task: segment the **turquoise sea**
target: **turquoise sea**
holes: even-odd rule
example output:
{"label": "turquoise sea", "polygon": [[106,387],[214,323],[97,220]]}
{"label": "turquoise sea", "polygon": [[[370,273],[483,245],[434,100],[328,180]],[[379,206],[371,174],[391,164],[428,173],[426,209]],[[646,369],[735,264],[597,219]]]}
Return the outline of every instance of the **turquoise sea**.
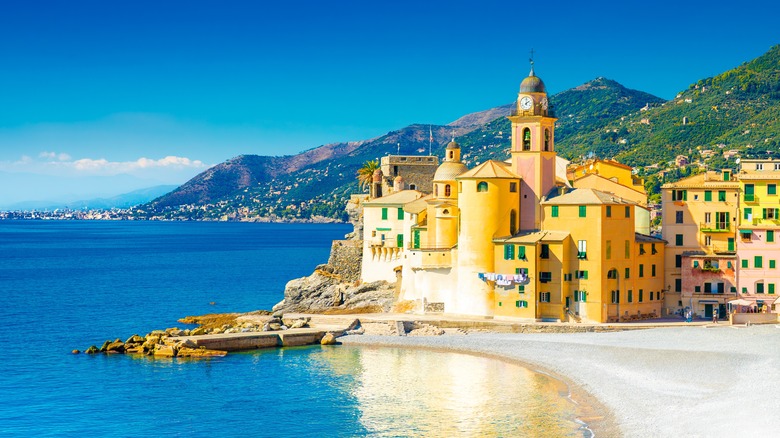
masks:
{"label": "turquoise sea", "polygon": [[0,436],[364,436],[584,436],[573,419],[573,407],[562,395],[558,382],[511,363],[474,356],[405,349],[340,346],[292,348],[241,353],[201,361],[139,357],[70,355],[71,350],[156,329],[183,325],[175,321],[185,315],[270,309],[280,299],[287,280],[310,274],[316,265],[327,261],[331,240],[343,237],[352,227],[340,225],[168,222],[36,221],[0,221],[0,346]]}

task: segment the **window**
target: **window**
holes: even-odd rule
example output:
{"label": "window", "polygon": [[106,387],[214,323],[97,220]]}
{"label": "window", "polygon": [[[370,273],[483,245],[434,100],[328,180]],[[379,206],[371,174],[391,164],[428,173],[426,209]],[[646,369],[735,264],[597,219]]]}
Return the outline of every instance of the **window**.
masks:
{"label": "window", "polygon": [[731,286],[730,288],[730,292],[732,293],[736,293],[737,292],[737,288],[735,286]]}
{"label": "window", "polygon": [[752,208],[744,208],[743,211],[743,219],[748,220],[752,220]]}
{"label": "window", "polygon": [[758,283],[756,283],[756,294],[763,294],[764,292],[764,283],[760,282]]}
{"label": "window", "polygon": [[762,268],[763,265],[762,260],[762,256],[755,256],[754,259],[754,268]]}
{"label": "window", "polygon": [[752,231],[748,230],[741,230],[740,233],[740,237],[741,237],[743,241],[750,241],[752,238]]}
{"label": "window", "polygon": [[676,234],[675,238],[675,242],[676,246],[683,246],[683,235],[681,234]]}
{"label": "window", "polygon": [[723,170],[723,180],[725,181],[729,181],[730,179],[730,171]]}
{"label": "window", "polygon": [[611,206],[606,206],[606,217],[611,217]]}
{"label": "window", "polygon": [[711,214],[710,212],[706,212],[704,218],[705,223],[708,224],[711,222]]}
{"label": "window", "polygon": [[617,277],[617,269],[611,269],[606,273],[608,274],[607,278],[610,279],[616,279]]}
{"label": "window", "polygon": [[396,244],[397,244],[397,248],[403,248],[404,243],[404,238],[403,234],[398,234]]}
{"label": "window", "polygon": [[620,301],[620,296],[619,291],[613,291],[615,290],[611,291],[612,304],[618,304]]}
{"label": "window", "polygon": [[748,263],[749,263],[747,259],[742,259],[741,262],[741,268],[748,268]]}
{"label": "window", "polygon": [[712,201],[712,191],[710,190],[705,190],[704,195],[704,200],[705,202],[709,202]]}
{"label": "window", "polygon": [[627,292],[627,301],[628,303],[632,303],[633,301],[633,291],[629,289]]}
{"label": "window", "polygon": [[545,151],[549,151],[549,146],[550,140],[549,129],[545,129],[544,136],[544,149]]}
{"label": "window", "polygon": [[753,184],[745,184],[744,193],[744,200],[747,201],[751,202],[755,200],[755,198],[754,193],[755,189]]}
{"label": "window", "polygon": [[767,230],[766,233],[766,241],[767,243],[771,243],[774,242],[774,231],[772,230]]}
{"label": "window", "polygon": [[[776,195],[777,193],[776,188],[776,184],[768,184],[767,187],[767,194],[770,195]],[[774,170],[778,170],[777,168],[777,164],[775,164],[776,169]]]}
{"label": "window", "polygon": [[517,192],[517,183],[515,182],[510,182],[509,190],[512,194],[513,193]]}
{"label": "window", "polygon": [[631,278],[630,277],[630,268],[625,268],[625,274],[624,278],[627,279]]}
{"label": "window", "polygon": [[657,251],[655,243],[654,243],[652,244],[651,245],[651,254],[653,255],[657,254]]}
{"label": "window", "polygon": [[672,200],[675,201],[683,201],[687,200],[687,190],[672,190]]}
{"label": "window", "polygon": [[625,246],[624,244],[625,254],[625,259],[630,259],[631,255],[630,241],[629,240],[625,240]]}
{"label": "window", "polygon": [[518,293],[523,294],[525,294],[525,285],[519,285],[518,288]]}
{"label": "window", "polygon": [[572,274],[570,273],[566,274],[564,274],[564,281],[571,281],[572,279]]}
{"label": "window", "polygon": [[517,248],[518,252],[517,255],[517,259],[520,260],[526,260],[526,247],[522,245],[519,245]]}
{"label": "window", "polygon": [[559,218],[559,208],[557,205],[553,205],[551,208],[551,217],[557,218],[558,216]]}
{"label": "window", "polygon": [[611,240],[607,240],[606,243],[606,259],[609,260],[611,259]]}
{"label": "window", "polygon": [[644,271],[643,264],[639,264],[639,275],[638,273],[639,278],[642,278],[644,275]]}
{"label": "window", "polygon": [[481,181],[483,182],[479,182],[477,186],[477,192],[487,192],[488,190],[488,186],[487,182]]}
{"label": "window", "polygon": [[756,166],[756,170],[763,170],[763,163],[756,163],[755,168]]}
{"label": "window", "polygon": [[656,277],[656,266],[657,265],[653,264],[651,266],[651,275],[652,277]]}
{"label": "window", "polygon": [[540,292],[539,295],[539,301],[543,303],[549,303],[550,301],[550,292]]}
{"label": "window", "polygon": [[770,283],[769,285],[768,283],[768,293],[770,294],[774,294],[775,292],[775,285],[774,283]]}
{"label": "window", "polygon": [[630,218],[631,216],[631,208],[630,206],[626,206],[625,209],[625,216],[626,218]]}
{"label": "window", "polygon": [[552,277],[551,272],[540,272],[539,275],[539,279],[541,283],[544,283],[552,281]]}
{"label": "window", "polygon": [[698,268],[699,266],[699,261],[697,260],[693,260],[692,263],[693,268]]}
{"label": "window", "polygon": [[511,245],[504,245],[504,260],[510,260],[514,259],[515,250],[515,246],[510,244]]}
{"label": "window", "polygon": [[522,150],[525,151],[530,151],[531,147],[531,133],[529,128],[525,128],[523,131],[523,143]]}
{"label": "window", "polygon": [[638,292],[638,301],[639,303],[643,302],[643,289],[639,289]]}
{"label": "window", "polygon": [[680,255],[675,255],[675,268],[681,268],[682,264],[682,256]]}
{"label": "window", "polygon": [[644,255],[646,252],[643,244],[640,244],[639,247],[639,255]]}
{"label": "window", "polygon": [[575,298],[578,294],[579,298],[579,301],[582,302],[586,302],[586,298],[587,294],[586,291],[582,290],[584,291],[575,291]]}
{"label": "window", "polygon": [[587,280],[588,278],[588,271],[586,270],[581,270],[583,271],[577,270],[579,271],[575,271],[575,278],[579,279],[583,279]]}
{"label": "window", "polygon": [[706,235],[705,238],[705,246],[710,246],[712,242],[711,241],[711,237],[710,235]]}
{"label": "window", "polygon": [[[679,224],[683,223],[683,211],[676,211],[675,223]],[[705,217],[705,221],[707,221],[706,219]]]}
{"label": "window", "polygon": [[775,220],[779,218],[779,209],[773,208],[764,208],[763,211],[763,219],[766,219]]}
{"label": "window", "polygon": [[701,286],[698,285],[694,287],[694,292],[699,293],[701,292]]}
{"label": "window", "polygon": [[549,245],[547,244],[541,244],[540,257],[542,259],[549,259]]}
{"label": "window", "polygon": [[587,242],[584,240],[579,240],[578,243],[578,259],[586,259],[587,257]]}
{"label": "window", "polygon": [[726,192],[724,191],[718,191],[718,201],[721,202],[726,202]]}
{"label": "window", "polygon": [[516,228],[517,222],[517,213],[515,210],[511,210],[510,213],[510,235],[514,235],[517,230]]}
{"label": "window", "polygon": [[675,292],[681,292],[682,288],[682,279],[675,279]]}
{"label": "window", "polygon": [[388,208],[382,208],[381,214],[382,216],[382,220],[387,220],[388,218]]}
{"label": "window", "polygon": [[704,293],[708,293],[706,294],[712,293],[712,284],[708,282],[705,282],[704,285]]}
{"label": "window", "polygon": [[517,308],[527,308],[528,306],[528,302],[524,300],[519,300],[515,302]]}
{"label": "window", "polygon": [[403,208],[398,208],[397,211],[397,219],[399,220],[403,220],[404,218],[404,212]]}
{"label": "window", "polygon": [[451,186],[448,184],[446,184],[444,190],[444,196],[446,197],[450,197],[451,195]]}
{"label": "window", "polygon": [[770,260],[769,261],[769,268],[771,269],[775,269],[776,267],[776,260],[772,259]]}
{"label": "window", "polygon": [[586,217],[586,206],[579,206],[579,217],[583,218]]}

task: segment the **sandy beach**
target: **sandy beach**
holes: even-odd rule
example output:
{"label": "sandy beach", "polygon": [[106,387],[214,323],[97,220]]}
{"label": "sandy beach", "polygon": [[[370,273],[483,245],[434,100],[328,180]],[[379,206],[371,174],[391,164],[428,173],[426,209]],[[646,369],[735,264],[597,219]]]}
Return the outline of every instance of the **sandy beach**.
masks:
{"label": "sandy beach", "polygon": [[522,362],[532,369],[553,374],[571,385],[573,398],[602,411],[582,420],[593,425],[597,436],[724,437],[780,436],[780,325],[745,326],[716,325],[668,327],[615,332],[557,333],[470,333],[466,335],[421,336],[417,337],[353,335],[340,338],[343,343],[359,345],[384,345],[435,349],[493,356]]}

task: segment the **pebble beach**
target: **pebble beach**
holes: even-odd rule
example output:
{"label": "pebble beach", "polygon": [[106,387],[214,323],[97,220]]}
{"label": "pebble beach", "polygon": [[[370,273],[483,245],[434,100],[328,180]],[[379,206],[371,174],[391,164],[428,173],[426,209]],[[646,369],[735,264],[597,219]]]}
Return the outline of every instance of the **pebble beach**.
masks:
{"label": "pebble beach", "polygon": [[616,332],[552,333],[470,333],[466,335],[419,336],[348,336],[338,339],[345,344],[395,346],[432,349],[484,355],[520,362],[533,370],[548,373],[569,384],[574,403],[583,403],[582,418],[593,430],[596,436],[717,437],[724,436],[779,436],[780,427],[780,325],[732,326],[723,324],[689,327],[668,327]]}

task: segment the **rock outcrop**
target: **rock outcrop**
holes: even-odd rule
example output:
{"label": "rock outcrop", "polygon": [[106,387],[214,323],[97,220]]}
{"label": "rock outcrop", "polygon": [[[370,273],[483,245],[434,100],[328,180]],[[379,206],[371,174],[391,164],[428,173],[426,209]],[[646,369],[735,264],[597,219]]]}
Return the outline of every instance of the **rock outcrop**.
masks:
{"label": "rock outcrop", "polygon": [[314,273],[310,276],[292,280],[287,283],[284,294],[284,299],[273,307],[274,315],[282,314],[290,312],[311,313],[366,313],[387,312],[391,310],[395,301],[395,285],[383,281],[359,284],[355,282],[345,282],[338,274],[334,274],[334,268],[328,264],[318,266]]}

